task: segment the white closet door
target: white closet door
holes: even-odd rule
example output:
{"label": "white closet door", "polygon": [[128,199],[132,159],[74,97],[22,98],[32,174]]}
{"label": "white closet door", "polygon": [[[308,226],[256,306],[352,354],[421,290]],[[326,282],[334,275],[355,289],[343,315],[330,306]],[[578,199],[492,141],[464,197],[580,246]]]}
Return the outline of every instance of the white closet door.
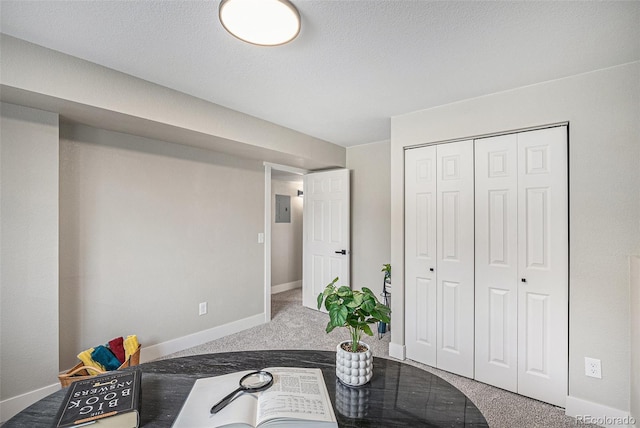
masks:
{"label": "white closet door", "polygon": [[567,155],[567,127],[556,127],[518,134],[518,219],[519,290],[518,303],[519,324],[518,329],[518,393],[564,407],[567,393],[568,335],[568,178]]}
{"label": "white closet door", "polygon": [[437,367],[463,376],[474,377],[474,169],[473,140],[437,145],[437,266],[436,270],[437,284]]}
{"label": "white closet door", "polygon": [[405,337],[407,358],[436,367],[436,282],[435,278],[436,258],[436,146],[430,146],[405,151]]}
{"label": "white closet door", "polygon": [[476,374],[475,379],[524,395],[564,407],[567,393],[568,325],[568,186],[567,163],[567,127],[556,127],[547,129],[476,140]]}
{"label": "white closet door", "polygon": [[475,211],[476,236],[475,255],[476,317],[475,358],[475,379],[517,393],[517,369],[518,349],[517,336],[518,258],[517,224],[518,162],[517,134],[475,140]]}

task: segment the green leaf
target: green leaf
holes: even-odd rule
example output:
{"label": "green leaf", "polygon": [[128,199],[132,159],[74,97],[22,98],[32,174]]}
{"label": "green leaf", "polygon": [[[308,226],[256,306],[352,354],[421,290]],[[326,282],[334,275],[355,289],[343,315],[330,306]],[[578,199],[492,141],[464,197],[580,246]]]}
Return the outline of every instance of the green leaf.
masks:
{"label": "green leaf", "polygon": [[390,322],[390,318],[389,315],[383,312],[381,312],[375,311],[375,319],[376,317],[378,321],[382,321],[383,322],[388,323]]}
{"label": "green leaf", "polygon": [[338,288],[337,292],[338,296],[343,297],[351,297],[353,296],[353,292],[352,291],[349,287],[345,286],[342,286]]}
{"label": "green leaf", "polygon": [[390,312],[389,308],[381,304],[378,304],[375,309],[371,312],[371,316],[377,319],[375,321],[390,322],[391,320],[389,316]]}
{"label": "green leaf", "polygon": [[389,323],[390,321],[390,317],[389,317],[383,313],[375,311],[372,314],[375,319],[376,322],[380,321],[382,322]]}
{"label": "green leaf", "polygon": [[329,333],[334,330],[336,326],[331,323],[331,321],[329,321],[326,327],[326,333]]}
{"label": "green leaf", "polygon": [[362,294],[358,293],[359,294],[354,294],[354,301],[356,301],[358,305],[361,305],[364,300],[364,296]]}
{"label": "green leaf", "polygon": [[353,297],[348,300],[345,298],[344,302],[347,307],[352,308],[356,308],[360,306],[362,304],[363,300],[363,296],[360,294],[354,294]]}
{"label": "green leaf", "polygon": [[320,293],[317,298],[317,309],[319,310],[321,308],[323,300],[324,300],[324,294],[322,293]]}
{"label": "green leaf", "polygon": [[365,293],[375,297],[374,293],[368,288],[366,287],[362,287],[362,291]]}
{"label": "green leaf", "polygon": [[331,294],[326,298],[325,303],[325,308],[329,311],[332,306],[335,306],[340,304],[339,302],[340,300],[338,296],[334,294]]}
{"label": "green leaf", "polygon": [[330,322],[335,326],[343,326],[345,325],[348,313],[346,307],[342,306],[332,306],[329,310]]}
{"label": "green leaf", "polygon": [[365,297],[365,299],[362,305],[362,310],[366,312],[368,314],[376,308],[376,304],[375,299],[369,297]]}
{"label": "green leaf", "polygon": [[389,307],[382,304],[378,304],[376,307],[377,310],[386,315],[390,315],[391,311]]}
{"label": "green leaf", "polygon": [[357,319],[355,318],[348,318],[346,321],[347,324],[352,327],[357,328],[359,327],[359,323]]}
{"label": "green leaf", "polygon": [[362,328],[363,332],[369,336],[373,336],[373,333],[369,325],[367,324],[365,324]]}

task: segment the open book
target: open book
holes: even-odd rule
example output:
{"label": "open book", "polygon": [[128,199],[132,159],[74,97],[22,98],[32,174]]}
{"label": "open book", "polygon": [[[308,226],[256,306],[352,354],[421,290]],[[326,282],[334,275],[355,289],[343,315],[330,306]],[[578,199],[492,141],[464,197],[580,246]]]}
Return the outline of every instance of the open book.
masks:
{"label": "open book", "polygon": [[214,415],[210,413],[211,407],[230,392],[236,389],[241,378],[251,370],[213,377],[198,379],[195,383],[172,427],[179,428],[250,427],[273,428],[280,427],[337,428],[337,423],[323,377],[320,369],[301,368],[273,367],[264,369],[274,376],[274,383],[269,389],[255,393],[242,393],[223,409]]}

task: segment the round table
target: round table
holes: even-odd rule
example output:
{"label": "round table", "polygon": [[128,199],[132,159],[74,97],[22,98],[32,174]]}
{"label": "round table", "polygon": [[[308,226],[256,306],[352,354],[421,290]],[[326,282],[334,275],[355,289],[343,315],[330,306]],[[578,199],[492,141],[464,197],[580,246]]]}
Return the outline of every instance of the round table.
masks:
{"label": "round table", "polygon": [[[348,387],[338,382],[335,373],[335,352],[306,350],[270,350],[206,354],[156,361],[142,364],[136,367],[142,370],[142,390],[141,427],[170,427],[177,416],[196,379],[246,370],[270,367],[314,367],[322,370],[338,423],[339,427],[488,427],[487,422],[473,403],[460,391],[444,380],[426,371],[403,363],[380,357],[374,357],[374,373],[371,382],[360,388]],[[64,398],[65,390],[60,390],[39,401],[7,421],[3,428],[22,427],[28,428],[53,427],[56,413]]]}

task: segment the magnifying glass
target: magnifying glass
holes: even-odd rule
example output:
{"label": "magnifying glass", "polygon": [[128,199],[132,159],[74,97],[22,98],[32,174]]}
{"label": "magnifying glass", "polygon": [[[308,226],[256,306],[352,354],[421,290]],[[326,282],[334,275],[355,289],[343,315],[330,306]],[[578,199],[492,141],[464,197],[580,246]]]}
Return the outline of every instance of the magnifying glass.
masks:
{"label": "magnifying glass", "polygon": [[257,371],[246,374],[239,380],[239,387],[215,404],[210,410],[211,414],[215,414],[221,410],[233,400],[238,393],[251,392],[258,392],[269,388],[273,383],[273,376],[271,373],[264,371]]}

